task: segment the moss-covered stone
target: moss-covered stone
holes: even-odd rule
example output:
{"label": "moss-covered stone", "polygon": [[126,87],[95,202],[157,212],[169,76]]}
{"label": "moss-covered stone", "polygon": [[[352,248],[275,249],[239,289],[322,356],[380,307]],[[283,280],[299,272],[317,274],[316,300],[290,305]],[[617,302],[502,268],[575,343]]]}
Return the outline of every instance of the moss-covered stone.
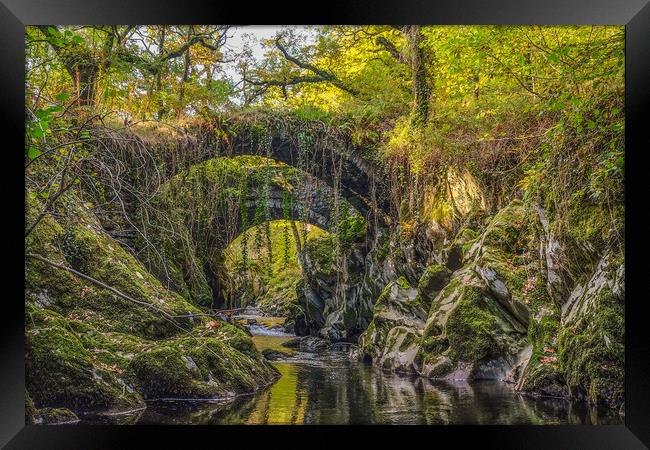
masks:
{"label": "moss-covered stone", "polygon": [[497,213],[490,222],[482,238],[483,245],[499,248],[505,251],[516,254],[524,247],[529,236],[521,232],[527,225],[533,214],[523,204],[520,200],[515,199]]}
{"label": "moss-covered stone", "polygon": [[251,392],[275,379],[277,375],[273,368],[259,358],[253,358],[243,354],[216,338],[203,338],[199,345],[187,336],[167,343],[162,346],[136,356],[132,361],[130,369],[134,375],[138,386],[147,398],[209,398],[233,395],[238,392]]}
{"label": "moss-covered stone", "polygon": [[79,422],[79,419],[75,413],[66,408],[43,408],[38,410],[35,416],[34,424],[67,424]]}
{"label": "moss-covered stone", "polygon": [[403,289],[407,289],[410,287],[410,283],[408,281],[404,276],[400,276],[396,281],[397,285],[401,288]]}
{"label": "moss-covered stone", "polygon": [[429,306],[432,299],[438,294],[447,283],[451,275],[450,271],[444,265],[438,264],[433,264],[426,268],[418,283],[418,293],[420,297],[426,301]]}
{"label": "moss-covered stone", "polygon": [[331,274],[334,262],[335,250],[336,246],[335,241],[335,235],[329,234],[308,241],[304,244],[303,251],[311,264],[313,276],[327,276]]}
{"label": "moss-covered stone", "polygon": [[[272,381],[278,375],[261,357],[246,332],[224,322],[203,317],[198,308],[179,295],[164,288],[159,281],[146,270],[139,261],[105,233],[95,217],[74,194],[69,193],[61,199],[56,216],[46,216],[27,239],[28,250],[55,262],[74,269],[114,288],[133,299],[128,300],[79,276],[30,257],[26,265],[25,315],[26,333],[26,387],[35,408],[66,408],[75,411],[131,408],[142,404],[142,395],[164,394],[173,397],[222,395],[253,390]],[[29,407],[26,420],[35,414]]]}
{"label": "moss-covered stone", "polygon": [[365,238],[367,230],[367,222],[362,216],[348,216],[340,223],[337,232],[338,238],[343,246],[345,248],[355,242],[360,242]]}
{"label": "moss-covered stone", "polygon": [[499,332],[496,318],[487,311],[486,300],[482,291],[473,287],[465,287],[462,298],[451,313],[446,324],[446,335],[452,350],[450,356],[454,359],[460,361],[475,362],[491,356],[497,356],[503,349],[495,339]]}
{"label": "moss-covered stone", "polygon": [[620,298],[612,293],[610,289],[604,288],[591,300],[593,306],[588,313],[564,325],[560,331],[558,342],[558,352],[562,370],[572,397],[586,400],[595,405],[620,406],[624,400],[624,368],[625,316],[624,305]]}
{"label": "moss-covered stone", "polygon": [[419,335],[423,327],[426,316],[426,310],[418,299],[416,290],[410,286],[406,278],[402,277],[396,281],[388,283],[379,296],[374,306],[373,318],[368,327],[361,335],[359,339],[362,354],[376,362],[391,368],[405,371],[412,360],[411,356],[405,359],[405,353],[412,353],[403,349],[404,345],[410,348],[414,346],[419,339]]}
{"label": "moss-covered stone", "polygon": [[34,325],[27,329],[26,340],[26,386],[36,406],[64,406],[76,409],[102,409],[127,406],[139,404],[141,400],[139,395],[126,389],[126,382],[114,372],[95,363],[96,358],[82,343],[75,333],[71,331],[66,320],[55,312],[31,310],[28,315]]}

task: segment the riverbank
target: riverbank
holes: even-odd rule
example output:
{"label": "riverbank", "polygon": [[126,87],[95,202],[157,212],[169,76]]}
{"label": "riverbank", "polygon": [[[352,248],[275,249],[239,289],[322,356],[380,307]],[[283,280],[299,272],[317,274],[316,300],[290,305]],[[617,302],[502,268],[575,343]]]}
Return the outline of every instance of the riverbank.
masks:
{"label": "riverbank", "polygon": [[280,374],[279,379],[270,386],[253,394],[241,395],[231,399],[192,401],[162,401],[148,402],[146,409],[129,416],[84,418],[80,423],[183,424],[266,424],[500,424],[621,424],[621,416],[591,409],[583,404],[575,404],[562,399],[526,397],[516,393],[512,385],[496,381],[477,381],[472,383],[435,381],[415,376],[404,376],[379,370],[371,365],[351,358],[347,352],[330,350],[312,352],[290,349],[283,345],[296,338],[279,327],[279,318],[255,317],[245,314],[233,320],[255,321],[247,325],[258,350],[288,350],[284,358],[271,362]]}

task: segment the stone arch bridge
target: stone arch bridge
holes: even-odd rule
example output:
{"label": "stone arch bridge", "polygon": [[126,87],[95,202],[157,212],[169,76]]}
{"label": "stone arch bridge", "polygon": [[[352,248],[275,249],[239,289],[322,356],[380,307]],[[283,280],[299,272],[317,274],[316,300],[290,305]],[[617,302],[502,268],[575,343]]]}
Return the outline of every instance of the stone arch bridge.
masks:
{"label": "stone arch bridge", "polygon": [[[135,152],[124,152],[116,158],[127,165],[132,183],[145,186],[154,173],[163,182],[186,169],[214,158],[250,155],[263,156],[295,168],[306,182],[298,184],[293,195],[307,202],[293,202],[289,211],[289,218],[306,222],[327,230],[332,228],[332,200],[338,193],[349,206],[350,214],[366,217],[370,234],[378,233],[377,228],[386,228],[393,222],[391,218],[395,213],[389,202],[387,178],[379,165],[363,155],[361,149],[353,147],[348,132],[316,122],[306,127],[302,124],[229,120],[224,122],[208,122],[189,128],[169,139],[150,143],[142,138],[140,145],[148,149],[148,160]],[[271,182],[265,199],[268,203],[266,220],[286,218],[286,212],[283,204],[284,188]],[[238,218],[224,219],[213,224],[216,230],[225,230],[228,223],[235,228],[217,238],[219,247],[225,249],[230,242],[248,226]],[[249,217],[253,217],[260,201],[260,191],[253,186],[246,201]],[[132,243],[135,230],[114,229],[108,231],[124,243]],[[214,298],[219,297],[219,280],[214,273],[209,276]],[[132,211],[139,209],[137,201],[131,201],[126,207]]]}

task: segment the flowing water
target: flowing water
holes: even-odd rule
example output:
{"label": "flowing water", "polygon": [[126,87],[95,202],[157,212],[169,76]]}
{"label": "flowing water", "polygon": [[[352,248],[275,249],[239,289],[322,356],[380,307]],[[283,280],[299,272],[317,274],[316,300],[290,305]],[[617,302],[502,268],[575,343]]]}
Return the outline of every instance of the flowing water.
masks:
{"label": "flowing water", "polygon": [[282,376],[270,387],[253,395],[241,396],[229,401],[159,401],[149,403],[145,410],[122,416],[85,418],[81,423],[196,424],[621,424],[624,420],[615,412],[597,411],[559,399],[525,397],[516,393],[510,385],[500,382],[449,383],[385,373],[366,363],[351,360],[345,352],[330,351],[316,354],[290,351],[280,345],[294,336],[283,332],[272,319],[265,318],[249,326],[256,344],[260,350],[267,348],[290,353],[287,358],[273,363]]}

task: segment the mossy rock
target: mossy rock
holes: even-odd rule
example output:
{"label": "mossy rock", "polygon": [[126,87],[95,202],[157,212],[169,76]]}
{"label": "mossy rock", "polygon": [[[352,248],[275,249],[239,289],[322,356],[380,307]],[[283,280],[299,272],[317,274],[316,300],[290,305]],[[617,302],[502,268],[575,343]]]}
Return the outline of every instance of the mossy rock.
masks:
{"label": "mossy rock", "polygon": [[277,372],[260,358],[252,358],[238,351],[215,338],[202,338],[197,342],[187,336],[167,343],[150,351],[138,355],[132,360],[130,370],[134,375],[139,388],[148,399],[161,398],[211,398],[236,395],[236,393],[251,392],[273,381],[277,376]]}
{"label": "mossy rock", "polygon": [[563,377],[556,365],[531,360],[523,376],[524,377],[520,385],[519,390],[535,396],[543,396],[563,398],[567,395],[566,385]]}
{"label": "mossy rock", "polygon": [[589,313],[568,324],[563,325],[560,331],[558,342],[558,353],[564,375],[572,397],[587,400],[592,404],[618,407],[624,400],[624,369],[625,315],[623,302],[606,287],[596,294]]}
{"label": "mossy rock", "polygon": [[[128,252],[102,230],[97,219],[71,194],[63,201],[60,223],[48,215],[35,229],[29,239],[30,251],[40,247],[39,254],[57,262],[61,262],[130,296],[143,303],[150,303],[152,307],[128,301],[69,272],[56,268],[37,260],[29,259],[26,268],[26,302],[30,302],[66,315],[75,310],[86,312],[86,320],[105,330],[134,334],[147,338],[164,338],[178,334],[180,329],[152,308],[161,309],[171,315],[182,316],[200,311],[177,294],[167,290]],[[186,318],[179,318],[175,321],[184,328],[192,328],[192,322]],[[70,224],[64,221],[73,215],[75,220]]]}
{"label": "mossy rock", "polygon": [[479,233],[468,227],[463,227],[458,233],[446,251],[447,255],[446,265],[449,270],[454,271],[460,269],[463,265],[469,254],[471,249],[476,243],[480,237]]}
{"label": "mossy rock", "polygon": [[66,408],[43,408],[36,411],[34,424],[64,424],[75,423],[79,421],[78,415]]}
{"label": "mossy rock", "polygon": [[362,216],[348,216],[338,225],[337,236],[344,248],[348,247],[355,242],[361,242],[365,238],[367,231],[367,222]]}
{"label": "mossy rock", "polygon": [[239,328],[228,323],[222,323],[219,329],[221,333],[224,333],[227,337],[225,341],[228,345],[242,353],[253,358],[259,358],[260,353],[248,333],[240,328]]}
{"label": "mossy rock", "polygon": [[148,352],[137,355],[131,363],[131,368],[137,381],[139,388],[147,399],[165,397],[190,398],[209,397],[219,393],[218,389],[212,388],[205,384],[201,384],[195,381],[196,376],[191,369],[192,362],[183,359],[183,355],[176,349],[172,347],[161,347]]}
{"label": "mossy rock", "polygon": [[482,290],[469,286],[465,286],[463,296],[449,316],[445,327],[446,335],[452,350],[451,355],[454,360],[469,362],[476,362],[485,358],[498,356],[503,349],[495,339],[499,333],[498,324],[495,317],[487,309],[487,305]]}
{"label": "mossy rock", "polygon": [[386,340],[377,361],[381,368],[385,370],[408,373],[414,372],[413,363],[419,348],[419,335],[411,328],[402,326],[398,326],[390,329],[386,336]]}
{"label": "mossy rock", "polygon": [[475,375],[485,376],[489,373],[496,373],[502,365],[500,361],[512,359],[520,350],[523,345],[525,336],[524,331],[490,294],[473,271],[464,269],[463,273],[459,271],[438,296],[432,305],[430,314],[422,333],[420,348],[416,360],[416,368],[420,374],[430,377],[443,377],[455,371],[455,377],[471,379]]}
{"label": "mossy rock", "polygon": [[448,283],[451,273],[444,265],[438,264],[433,264],[426,268],[418,283],[418,293],[427,303],[429,305],[431,301],[444,287]]}
{"label": "mossy rock", "polygon": [[511,253],[518,253],[525,245],[526,233],[522,233],[528,228],[532,217],[532,213],[524,205],[520,200],[516,199],[499,211],[491,220],[482,238],[482,245],[495,247]]}
{"label": "mossy rock", "polygon": [[335,235],[329,234],[308,241],[304,244],[303,251],[313,266],[313,276],[327,275],[331,274],[333,268],[336,244],[335,243]]}
{"label": "mossy rock", "polygon": [[[278,376],[275,370],[263,360],[247,333],[224,322],[207,319],[198,314],[200,310],[176,293],[170,292],[131,255],[102,230],[97,220],[73,194],[65,194],[56,217],[47,215],[28,238],[29,251],[37,252],[50,260],[70,266],[123,292],[142,304],[126,300],[69,272],[55,268],[38,260],[29,259],[26,265],[26,387],[35,408],[67,408],[73,411],[132,408],[143,403],[139,389],[151,397],[160,394],[173,397],[209,396],[249,392],[269,383]],[[26,420],[33,416],[33,410],[28,408]],[[162,313],[175,317],[172,324]],[[170,365],[158,363],[168,358]],[[199,337],[191,337],[187,334],[199,333]]]}
{"label": "mossy rock", "polygon": [[29,317],[38,324],[27,328],[26,337],[26,386],[36,406],[64,406],[76,409],[102,409],[129,406],[141,403],[140,395],[125,389],[125,382],[117,377],[111,372],[95,365],[93,356],[83,345],[77,336],[68,327],[64,318],[52,312],[43,313],[33,312]]}

